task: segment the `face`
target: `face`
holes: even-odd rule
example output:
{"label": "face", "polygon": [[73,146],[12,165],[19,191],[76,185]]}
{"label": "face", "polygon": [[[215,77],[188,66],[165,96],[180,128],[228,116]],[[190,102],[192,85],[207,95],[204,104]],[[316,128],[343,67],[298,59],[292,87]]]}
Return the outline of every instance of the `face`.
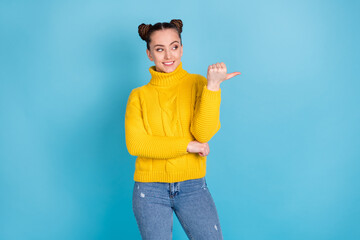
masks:
{"label": "face", "polygon": [[183,48],[180,44],[180,39],[178,34],[175,29],[165,29],[163,30],[158,30],[152,33],[150,37],[151,41],[149,47],[150,47],[150,51],[147,49],[146,51],[149,59],[155,63],[156,71],[168,73],[173,72],[177,67],[180,63],[183,52]]}

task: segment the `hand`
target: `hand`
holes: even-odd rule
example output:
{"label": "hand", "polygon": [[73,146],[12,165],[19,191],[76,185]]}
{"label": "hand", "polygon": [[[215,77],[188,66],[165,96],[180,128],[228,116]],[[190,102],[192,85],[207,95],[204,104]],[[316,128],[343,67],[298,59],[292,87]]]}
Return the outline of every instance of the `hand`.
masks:
{"label": "hand", "polygon": [[222,82],[238,75],[242,73],[238,72],[234,72],[229,74],[227,74],[227,71],[225,63],[221,62],[222,63],[218,63],[210,65],[209,65],[207,73],[207,88],[210,90],[214,91],[218,91],[220,88],[220,83],[222,83]]}
{"label": "hand", "polygon": [[201,156],[203,157],[208,155],[210,151],[208,143],[201,143],[197,141],[192,141],[188,144],[187,149],[187,151],[190,153],[197,153]]}

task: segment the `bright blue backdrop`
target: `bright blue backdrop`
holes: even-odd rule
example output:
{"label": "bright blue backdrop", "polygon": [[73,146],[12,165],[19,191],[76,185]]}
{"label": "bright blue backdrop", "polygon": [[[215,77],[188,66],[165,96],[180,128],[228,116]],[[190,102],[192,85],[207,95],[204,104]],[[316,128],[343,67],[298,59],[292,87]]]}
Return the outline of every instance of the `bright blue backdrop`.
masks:
{"label": "bright blue backdrop", "polygon": [[[221,129],[210,142],[211,153],[208,158],[207,180],[218,210],[225,239],[278,240],[310,240],[360,239],[360,126],[359,42],[360,6],[358,1],[155,1],[19,1],[1,0],[0,6],[0,240],[30,239],[39,240],[140,239],[131,204],[135,158],[128,154],[125,143],[124,118],[126,103],[131,89],[146,84],[150,79],[149,67],[153,64],[146,57],[145,44],[138,35],[137,28],[140,23],[154,23],[179,18],[184,22],[183,42],[184,46],[183,65],[188,72],[206,75],[207,65],[222,61],[227,64],[229,71],[241,71],[242,75],[222,83]],[[174,218],[174,239],[187,239],[177,220]]]}

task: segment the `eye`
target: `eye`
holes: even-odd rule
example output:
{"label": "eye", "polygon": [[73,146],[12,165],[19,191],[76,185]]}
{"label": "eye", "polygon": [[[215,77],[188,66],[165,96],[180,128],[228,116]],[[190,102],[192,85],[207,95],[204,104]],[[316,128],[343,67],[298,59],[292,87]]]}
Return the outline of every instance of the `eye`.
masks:
{"label": "eye", "polygon": [[179,47],[177,45],[173,47],[173,49],[177,49]]}
{"label": "eye", "polygon": [[159,52],[163,51],[163,49],[162,48],[158,48],[158,49],[155,50]]}

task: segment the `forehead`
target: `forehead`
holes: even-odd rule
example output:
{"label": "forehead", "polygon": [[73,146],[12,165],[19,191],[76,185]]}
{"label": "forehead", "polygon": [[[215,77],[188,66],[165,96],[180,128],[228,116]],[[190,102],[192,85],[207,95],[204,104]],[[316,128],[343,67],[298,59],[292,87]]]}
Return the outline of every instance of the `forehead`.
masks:
{"label": "forehead", "polygon": [[178,41],[180,42],[180,39],[178,33],[175,29],[166,29],[162,30],[158,30],[152,33],[151,36],[151,45],[161,44],[162,45],[168,45],[177,40]]}

